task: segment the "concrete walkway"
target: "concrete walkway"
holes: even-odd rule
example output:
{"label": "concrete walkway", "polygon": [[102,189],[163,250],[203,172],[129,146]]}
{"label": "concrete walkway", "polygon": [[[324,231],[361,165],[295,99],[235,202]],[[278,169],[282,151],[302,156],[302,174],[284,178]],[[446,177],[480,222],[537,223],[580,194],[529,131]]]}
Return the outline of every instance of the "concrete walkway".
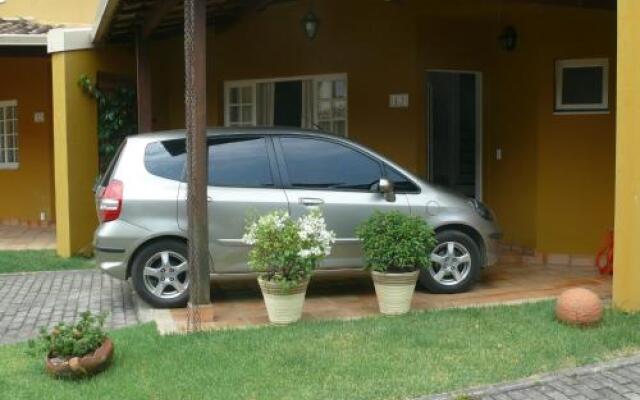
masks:
{"label": "concrete walkway", "polygon": [[532,377],[515,382],[495,385],[464,391],[420,398],[419,400],[456,400],[460,399],[515,400],[614,400],[640,400],[640,354],[630,357],[540,376]]}
{"label": "concrete walkway", "polygon": [[30,227],[15,225],[4,225],[0,224],[0,250],[28,250],[55,249],[56,245],[56,240],[55,227]]}
{"label": "concrete walkway", "polygon": [[111,278],[95,270],[44,272],[0,275],[0,345],[26,340],[38,336],[40,327],[50,327],[61,321],[70,323],[78,319],[81,312],[88,310],[94,312],[108,312],[107,326],[111,329],[136,324],[138,320],[132,298],[132,291],[128,284]]}

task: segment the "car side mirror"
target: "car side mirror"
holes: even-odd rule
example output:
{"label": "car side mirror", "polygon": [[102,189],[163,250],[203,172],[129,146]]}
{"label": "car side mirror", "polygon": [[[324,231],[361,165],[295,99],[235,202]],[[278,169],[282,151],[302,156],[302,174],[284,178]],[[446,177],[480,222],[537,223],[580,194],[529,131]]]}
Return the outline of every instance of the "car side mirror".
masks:
{"label": "car side mirror", "polygon": [[384,196],[385,200],[389,202],[395,202],[396,198],[395,192],[394,191],[394,187],[393,183],[389,180],[385,178],[381,178],[379,181],[378,185],[378,189],[380,193]]}

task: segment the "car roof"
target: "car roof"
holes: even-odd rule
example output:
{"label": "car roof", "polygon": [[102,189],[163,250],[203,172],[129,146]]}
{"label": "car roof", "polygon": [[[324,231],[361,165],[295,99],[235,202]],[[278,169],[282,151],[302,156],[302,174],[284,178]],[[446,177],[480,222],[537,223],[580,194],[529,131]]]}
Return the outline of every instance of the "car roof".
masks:
{"label": "car roof", "polygon": [[[268,135],[294,135],[324,137],[336,139],[337,138],[342,139],[341,137],[321,131],[309,129],[284,127],[219,127],[215,128],[207,128],[207,136],[222,135],[245,135],[249,134]],[[186,129],[169,130],[158,131],[129,136],[127,139],[130,140],[150,142],[154,141],[163,140],[180,139],[185,137],[186,133]]]}

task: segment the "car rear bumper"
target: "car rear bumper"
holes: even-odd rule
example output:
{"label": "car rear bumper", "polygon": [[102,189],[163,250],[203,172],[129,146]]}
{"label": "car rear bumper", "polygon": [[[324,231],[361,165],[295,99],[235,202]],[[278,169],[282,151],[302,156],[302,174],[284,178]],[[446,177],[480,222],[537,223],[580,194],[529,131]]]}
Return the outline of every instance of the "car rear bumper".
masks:
{"label": "car rear bumper", "polygon": [[149,231],[121,220],[117,220],[112,222],[102,223],[97,229],[94,236],[94,243],[96,264],[103,272],[120,280],[126,280],[128,276],[128,262],[137,244],[144,238],[149,235]]}

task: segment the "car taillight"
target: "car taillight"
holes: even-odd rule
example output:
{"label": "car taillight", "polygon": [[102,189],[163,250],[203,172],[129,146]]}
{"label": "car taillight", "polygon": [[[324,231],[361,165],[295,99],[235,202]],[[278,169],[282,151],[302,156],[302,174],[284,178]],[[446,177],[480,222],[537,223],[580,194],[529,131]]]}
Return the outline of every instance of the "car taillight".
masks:
{"label": "car taillight", "polygon": [[99,206],[100,220],[103,222],[109,222],[118,219],[120,215],[122,207],[123,187],[123,183],[118,180],[111,180],[105,189],[104,189],[100,198]]}

